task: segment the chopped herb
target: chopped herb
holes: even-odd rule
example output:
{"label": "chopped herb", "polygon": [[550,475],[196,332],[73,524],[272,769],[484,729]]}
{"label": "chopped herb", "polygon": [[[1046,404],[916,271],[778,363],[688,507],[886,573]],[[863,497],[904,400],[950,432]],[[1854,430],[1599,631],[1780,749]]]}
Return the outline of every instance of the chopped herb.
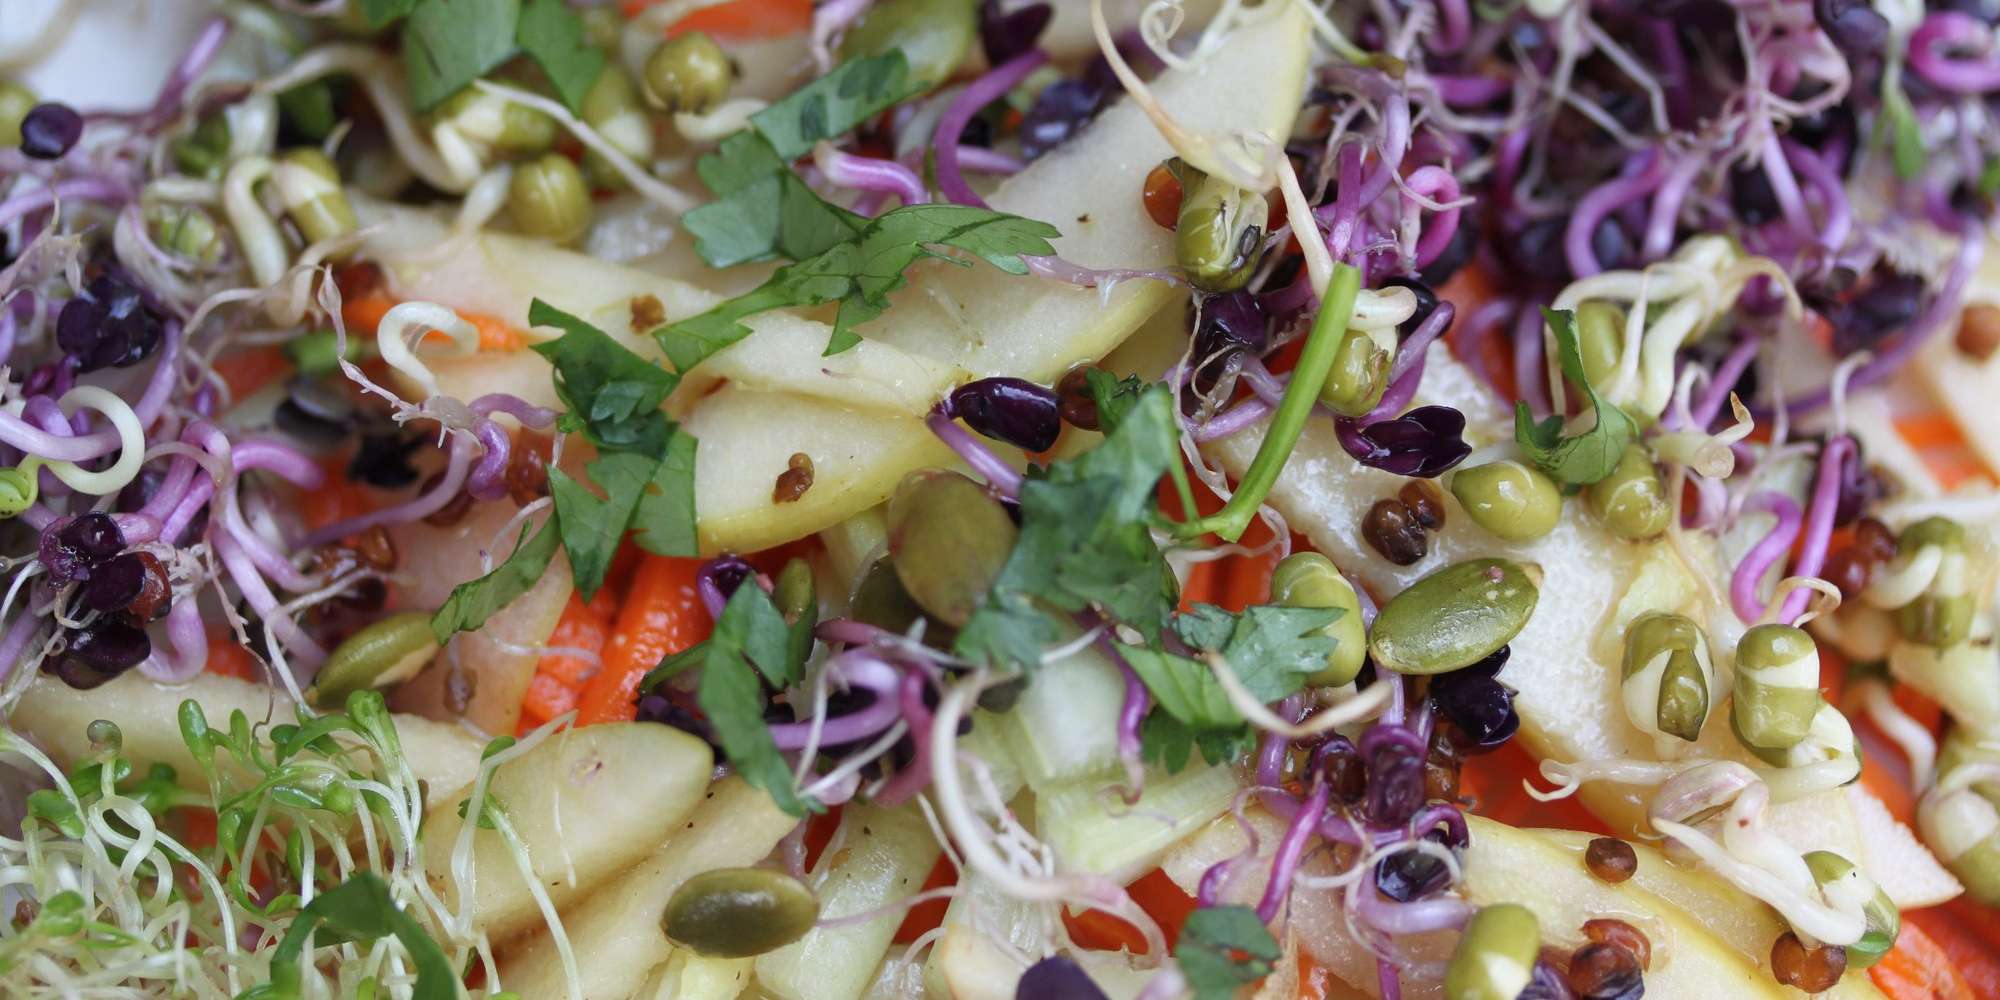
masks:
{"label": "chopped herb", "polygon": [[1173,954],[1196,1000],[1226,1000],[1235,996],[1238,988],[1255,982],[1270,974],[1283,951],[1252,908],[1245,906],[1207,906],[1190,913],[1182,929]]}
{"label": "chopped herb", "polygon": [[591,324],[535,298],[529,312],[529,324],[563,329],[563,336],[532,347],[553,364],[556,392],[567,410],[559,427],[565,431],[581,431],[598,448],[629,450],[657,456],[667,449],[671,424],[659,409],[679,384],[679,376],[643,358]]}
{"label": "chopped herb", "polygon": [[706,358],[751,333],[741,320],[770,310],[835,302],[840,303],[826,355],[841,353],[861,340],[854,328],[888,308],[888,296],[908,283],[904,271],[922,257],[964,262],[929,248],[941,246],[967,251],[1009,274],[1026,274],[1022,256],[1054,254],[1050,240],[1060,232],[1045,223],[969,206],[929,204],[900,207],[870,221],[856,238],[833,245],[817,255],[780,269],[758,288],[654,333],[678,372],[685,373]]}
{"label": "chopped herb", "polygon": [[817,142],[846,134],[874,116],[923,90],[921,82],[910,79],[906,57],[899,51],[849,61],[752,116],[751,123],[780,159],[788,161],[807,154]]}
{"label": "chopped herb", "polygon": [[317,946],[370,941],[393,935],[405,948],[417,972],[412,1000],[453,1000],[458,994],[458,976],[441,948],[413,918],[399,908],[386,882],[369,871],[352,874],[344,883],[317,894],[299,913],[270,957],[270,982],[250,988],[239,995],[239,1000],[295,1000],[302,995],[302,963],[307,938],[313,937]]}
{"label": "chopped herb", "polygon": [[1921,175],[1928,159],[1915,109],[1899,82],[1899,73],[1884,73],[1878,128],[1887,132],[1877,132],[1878,140],[1886,133],[1896,175],[1905,180],[1913,180]]}
{"label": "chopped herb", "polygon": [[633,452],[616,452],[603,455],[587,466],[591,481],[604,491],[606,497],[601,501],[584,485],[555,467],[548,470],[550,492],[555,506],[555,517],[579,595],[586,601],[591,600],[600,586],[642,496],[661,462]]}
{"label": "chopped herb", "polygon": [[1524,454],[1539,468],[1562,484],[1574,486],[1589,485],[1607,477],[1616,466],[1626,447],[1637,436],[1637,426],[1621,408],[1602,399],[1587,378],[1579,350],[1574,312],[1544,308],[1542,314],[1556,337],[1560,367],[1571,383],[1583,389],[1595,417],[1591,428],[1576,435],[1564,435],[1564,418],[1558,413],[1536,424],[1526,403],[1516,402],[1515,437]]}
{"label": "chopped herb", "polygon": [[419,0],[355,0],[369,27],[379,29],[409,14]]}
{"label": "chopped herb", "polygon": [[1194,730],[1165,712],[1155,711],[1146,716],[1141,728],[1141,758],[1158,765],[1172,775],[1186,769],[1197,746],[1203,758],[1209,765],[1218,766],[1237,760],[1254,748],[1257,739],[1255,731],[1246,724],[1231,730]]}
{"label": "chopped herb", "polygon": [[750,783],[768,792],[781,808],[796,816],[821,809],[817,802],[800,796],[793,782],[792,771],[776,747],[763,716],[762,676],[794,678],[799,667],[785,661],[791,644],[784,621],[757,583],[745,582],[732,597],[704,648],[697,703],[714,729],[732,766]]}
{"label": "chopped herb", "polygon": [[1214,673],[1206,664],[1180,656],[1151,649],[1120,644],[1119,650],[1153,695],[1159,709],[1195,732],[1237,730],[1246,725],[1245,720],[1231,703]]}
{"label": "chopped herb", "polygon": [[1240,616],[1210,604],[1195,604],[1191,610],[1174,618],[1174,631],[1191,647],[1220,652],[1246,689],[1261,703],[1270,703],[1299,691],[1307,675],[1324,668],[1335,643],[1319,631],[1340,617],[1340,609],[1297,608],[1268,605],[1250,606]]}
{"label": "chopped herb", "polygon": [[410,7],[400,35],[412,105],[418,113],[428,112],[465,87],[501,65],[516,53],[516,26],[519,20],[519,0],[421,0]]}
{"label": "chopped herb", "polygon": [[438,642],[445,643],[455,633],[479,628],[495,613],[531,588],[544,574],[558,547],[560,532],[552,518],[529,538],[527,525],[523,525],[521,535],[514,550],[505,561],[484,576],[456,585],[442,607],[432,616],[432,630]]}
{"label": "chopped herb", "polygon": [[1139,631],[1150,643],[1156,642],[1177,598],[1177,587],[1150,530],[1155,511],[1157,484],[1170,465],[1180,461],[1171,394],[1163,385],[1148,388],[1118,427],[1098,446],[1077,457],[1053,462],[1043,477],[1027,479],[1021,490],[1022,529],[1017,543],[982,606],[958,635],[954,649],[964,659],[1023,670],[1038,664],[1042,649],[1058,640],[1072,614],[1094,609]]}
{"label": "chopped herb", "polygon": [[301,137],[316,142],[323,140],[329,135],[340,119],[336,110],[332,84],[326,80],[318,80],[280,92],[276,99],[282,116],[286,124]]}
{"label": "chopped herb", "polygon": [[1102,369],[1094,367],[1086,370],[1085,379],[1097,412],[1100,429],[1107,434],[1116,430],[1139,401],[1147,386],[1138,376],[1126,376],[1122,379]]}
{"label": "chopped herb", "polygon": [[580,112],[583,100],[605,67],[605,53],[588,42],[581,16],[565,0],[529,0],[520,13],[515,37],[522,51],[531,58],[544,73],[566,106],[573,112]]}
{"label": "chopped herb", "polygon": [[649,484],[642,492],[631,520],[635,544],[654,555],[690,557],[698,553],[695,467],[697,450],[697,440],[683,429],[675,428],[668,441],[665,452]]}

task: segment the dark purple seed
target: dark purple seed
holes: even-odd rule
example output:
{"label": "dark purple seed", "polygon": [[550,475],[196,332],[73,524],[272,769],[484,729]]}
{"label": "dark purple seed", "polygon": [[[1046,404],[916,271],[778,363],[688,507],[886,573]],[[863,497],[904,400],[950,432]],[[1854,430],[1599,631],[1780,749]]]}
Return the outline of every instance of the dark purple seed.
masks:
{"label": "dark purple seed", "polygon": [[94,566],[116,555],[124,549],[125,541],[116,520],[106,513],[93,512],[72,519],[59,530],[60,543]]}
{"label": "dark purple seed", "polygon": [[1434,287],[1444,285],[1467,263],[1471,260],[1479,245],[1478,226],[1472,217],[1464,217],[1460,222],[1438,257],[1420,271],[1419,277],[1426,283]]}
{"label": "dark purple seed", "polygon": [[1853,450],[1844,461],[1840,471],[1839,491],[1833,520],[1837,526],[1844,526],[1857,520],[1875,502],[1887,496],[1890,488],[1865,460],[1857,440]]}
{"label": "dark purple seed", "polygon": [[145,587],[147,575],[145,565],[139,554],[127,551],[95,566],[89,579],[79,590],[83,605],[91,610],[106,613],[122,610],[131,604]]}
{"label": "dark purple seed", "polygon": [[1887,19],[1863,0],[1814,0],[1813,7],[1815,19],[1819,26],[1842,52],[1850,57],[1879,56],[1887,40],[1889,31]]}
{"label": "dark purple seed", "polygon": [[151,652],[150,638],[144,630],[121,620],[105,619],[71,633],[67,651],[56,663],[54,671],[66,684],[79,689],[95,688],[143,661]]}
{"label": "dark purple seed", "polygon": [[1075,960],[1066,955],[1059,954],[1038,961],[1022,974],[1015,992],[1015,1000],[1106,1000],[1106,994],[1091,979]]}
{"label": "dark purple seed", "polygon": [[1463,440],[1464,418],[1460,412],[1448,406],[1425,406],[1413,410],[1400,417],[1376,422],[1365,427],[1353,420],[1341,417],[1335,424],[1343,446],[1351,456],[1363,464],[1399,475],[1431,479],[1458,465],[1471,451],[1471,447]]}
{"label": "dark purple seed", "polygon": [[1438,299],[1434,291],[1423,281],[1407,277],[1393,277],[1383,281],[1383,287],[1399,287],[1411,289],[1416,299],[1416,309],[1412,316],[1397,327],[1399,336],[1406,337],[1413,333],[1432,313],[1438,305]]}
{"label": "dark purple seed", "polygon": [[1836,306],[1826,317],[1833,328],[1832,340],[1835,351],[1843,356],[1874,347],[1883,340],[1907,327],[1918,316],[1925,287],[1922,278],[1893,272],[1878,272],[1871,283],[1843,304]]}
{"label": "dark purple seed", "polygon": [[1190,320],[1195,330],[1195,353],[1198,360],[1206,360],[1232,350],[1245,350],[1261,355],[1269,345],[1268,317],[1254,294],[1240,291],[1222,295],[1204,296],[1189,306]]}
{"label": "dark purple seed", "polygon": [[1421,749],[1413,748],[1402,741],[1387,740],[1368,749],[1368,818],[1378,825],[1394,826],[1407,822],[1424,803],[1423,763],[1425,756]]}
{"label": "dark purple seed", "polygon": [[[1405,849],[1385,857],[1377,864],[1375,875],[1378,890],[1387,898],[1395,902],[1405,903],[1424,898],[1444,888],[1449,880],[1449,869],[1443,860],[1430,853],[1414,849]],[[1423,839],[1436,843],[1444,843],[1442,834],[1436,831]]]}
{"label": "dark purple seed", "polygon": [[1729,175],[1731,205],[1740,220],[1747,225],[1760,225],[1780,217],[1781,209],[1767,176],[1760,166],[1733,169]]}
{"label": "dark purple seed", "polygon": [[1055,444],[1061,430],[1060,400],[1053,390],[1022,379],[1007,377],[993,377],[966,383],[953,390],[948,399],[950,413],[984,436],[1011,444],[1030,452],[1044,451]]}
{"label": "dark purple seed", "polygon": [[1536,221],[1500,239],[1500,247],[1510,270],[1543,283],[1561,283],[1570,280],[1571,274],[1563,246],[1567,218],[1556,217]]}
{"label": "dark purple seed", "polygon": [[1570,988],[1561,970],[1547,961],[1538,961],[1534,966],[1529,983],[1514,1000],[1576,1000],[1575,994]]}
{"label": "dark purple seed", "polygon": [[1062,79],[1044,88],[1023,118],[1019,138],[1023,156],[1031,160],[1062,144],[1091,120],[1105,104],[1107,91],[1104,87],[1080,80]]}
{"label": "dark purple seed", "polygon": [[1632,251],[1632,244],[1624,229],[1614,217],[1607,216],[1592,233],[1591,246],[1601,270],[1614,270],[1625,266]]}
{"label": "dark purple seed", "polygon": [[1002,0],[982,0],[979,11],[979,36],[982,48],[989,65],[996,66],[1033,49],[1053,16],[1053,9],[1048,3],[1032,3],[1010,11]]}
{"label": "dark purple seed", "polygon": [[61,533],[74,518],[64,517],[54,522],[40,535],[37,545],[37,556],[52,581],[58,585],[89,578],[90,561],[62,541]]}
{"label": "dark purple seed", "polygon": [[344,441],[352,424],[354,408],[347,395],[341,390],[318,379],[298,377],[290,381],[286,398],[274,412],[274,422],[280,431],[307,444],[330,447]]}
{"label": "dark purple seed", "polygon": [[736,555],[724,555],[710,560],[702,566],[697,575],[697,585],[704,588],[713,587],[723,601],[727,602],[744,582],[754,576],[755,568]]}
{"label": "dark purple seed", "polygon": [[20,148],[23,154],[32,158],[48,160],[59,158],[70,150],[80,138],[83,128],[83,120],[77,112],[63,104],[50,102],[37,105],[22,119],[20,127],[21,139]]}
{"label": "dark purple seed", "polygon": [[1492,678],[1475,675],[1460,679],[1453,673],[1434,681],[1430,696],[1439,713],[1451,722],[1470,742],[1471,747],[1490,749],[1503,743],[1518,730],[1520,719],[1513,706],[1513,691]]}
{"label": "dark purple seed", "polygon": [[420,475],[410,462],[410,454],[427,440],[423,434],[405,435],[398,431],[364,434],[354,457],[350,462],[347,470],[350,477],[382,489],[398,489],[415,483]]}

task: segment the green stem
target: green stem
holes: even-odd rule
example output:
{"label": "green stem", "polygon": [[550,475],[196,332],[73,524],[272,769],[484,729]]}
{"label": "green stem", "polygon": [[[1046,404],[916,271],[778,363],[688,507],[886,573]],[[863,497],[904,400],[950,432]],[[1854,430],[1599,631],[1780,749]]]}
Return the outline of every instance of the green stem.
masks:
{"label": "green stem", "polygon": [[1259,510],[1291,454],[1318,399],[1352,316],[1359,290],[1360,274],[1354,267],[1336,263],[1322,299],[1322,305],[1283,396],[1250,467],[1227,504],[1212,515],[1183,523],[1174,530],[1178,539],[1189,540],[1212,532],[1231,543],[1239,539]]}

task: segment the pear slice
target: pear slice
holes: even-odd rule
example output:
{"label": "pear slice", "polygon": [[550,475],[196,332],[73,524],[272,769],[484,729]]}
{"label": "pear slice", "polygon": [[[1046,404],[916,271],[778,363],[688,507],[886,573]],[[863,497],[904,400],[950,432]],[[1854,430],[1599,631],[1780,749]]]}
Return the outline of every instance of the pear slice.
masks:
{"label": "pear slice", "polygon": [[[1520,737],[1534,757],[1572,762],[1627,758],[1659,759],[1654,740],[1627,721],[1620,696],[1619,644],[1603,641],[1606,623],[1647,610],[1683,610],[1706,622],[1713,649],[1725,655],[1745,627],[1709,582],[1720,577],[1712,550],[1698,535],[1686,538],[1692,569],[1663,542],[1627,543],[1607,533],[1574,502],[1551,534],[1529,543],[1508,543],[1478,528],[1448,494],[1446,524],[1432,536],[1429,554],[1413,566],[1394,566],[1370,548],[1360,533],[1363,514],[1378,498],[1394,495],[1408,480],[1358,464],[1342,449],[1330,420],[1311,421],[1268,501],[1318,548],[1379,596],[1388,598],[1439,567],[1467,558],[1501,556],[1541,565],[1544,592],[1560,599],[1543,601],[1516,640],[1503,679],[1519,691]],[[1827,849],[1861,860],[1866,854],[1848,795],[1836,789],[1772,807],[1771,824],[1781,837],[1802,850]],[[1431,348],[1419,401],[1454,405],[1468,417],[1468,441],[1478,448],[1511,431],[1498,399],[1440,344]],[[1644,828],[1647,789],[1592,782],[1580,794],[1587,805],[1616,830],[1636,832]],[[1683,755],[1753,762],[1731,736],[1724,712],[1714,711],[1699,742],[1679,751]],[[1262,437],[1262,425],[1205,446],[1205,451],[1234,477],[1245,472]],[[1906,871],[1861,861],[1893,897],[1937,902],[1935,878],[1912,884]]]}

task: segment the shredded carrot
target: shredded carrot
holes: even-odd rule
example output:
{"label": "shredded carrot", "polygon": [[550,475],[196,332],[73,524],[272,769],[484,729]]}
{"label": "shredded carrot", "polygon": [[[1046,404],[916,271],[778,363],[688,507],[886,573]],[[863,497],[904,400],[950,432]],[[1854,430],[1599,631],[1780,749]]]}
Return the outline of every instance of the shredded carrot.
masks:
{"label": "shredded carrot", "polygon": [[1965,445],[1965,439],[1956,422],[1950,415],[1939,412],[1931,412],[1924,415],[1897,419],[1892,423],[1899,434],[1914,448],[1945,447],[1955,447]]}
{"label": "shredded carrot", "polygon": [[242,400],[292,371],[291,363],[278,347],[256,347],[237,351],[232,351],[214,361],[211,366],[228,388],[233,399]]}
{"label": "shredded carrot", "polygon": [[524,344],[524,337],[521,331],[497,317],[488,314],[460,311],[460,315],[478,330],[480,351],[509,352],[520,350]]}
{"label": "shredded carrot", "polygon": [[388,311],[398,303],[394,298],[378,289],[364,294],[343,299],[341,308],[342,320],[350,336],[369,336],[373,334]]}
{"label": "shredded carrot", "polygon": [[315,529],[364,514],[376,506],[366,488],[346,473],[347,457],[343,454],[324,459],[320,464],[326,474],[324,485],[318,489],[298,492],[296,500],[301,515],[308,526]]}
{"label": "shredded carrot", "polygon": [[[1972,1000],[1976,997],[1993,997],[2000,988],[1999,982],[1983,993],[1976,993],[1958,968],[1960,957],[1931,936],[1939,922],[1928,918],[1940,915],[1936,909],[1905,913],[1895,947],[1868,970],[1870,978],[1889,1000]],[[1975,947],[1972,954],[1990,966],[1993,961],[1982,949]]]}
{"label": "shredded carrot", "polygon": [[806,827],[803,839],[805,849],[804,868],[810,871],[816,867],[822,854],[831,842],[838,829],[843,813],[843,806],[835,805],[824,812],[812,815],[803,821]]}
{"label": "shredded carrot", "polygon": [[[893,938],[894,943],[906,944],[942,924],[950,899],[937,898],[913,906],[908,912]],[[928,891],[954,885],[957,881],[957,870],[948,856],[940,855],[919,891]]]}
{"label": "shredded carrot", "polygon": [[[774,38],[801,33],[809,29],[812,15],[812,0],[732,0],[692,12],[668,29],[669,36],[692,31],[700,31],[730,39]],[[634,16],[658,0],[626,0],[623,10],[629,18]]]}
{"label": "shredded carrot", "polygon": [[[563,654],[551,654],[541,657],[524,699],[518,731],[525,732],[577,707],[586,682],[598,672],[598,664],[584,658]],[[602,602],[594,600],[587,604],[573,592],[547,642],[549,646],[601,653],[609,637],[611,618],[599,608]]]}
{"label": "shredded carrot", "polygon": [[[1133,901],[1159,924],[1164,931],[1168,950],[1172,950],[1187,916],[1195,909],[1195,900],[1187,894],[1161,870],[1154,869],[1126,887]],[[1062,919],[1073,940],[1081,947],[1093,950],[1125,950],[1135,954],[1147,953],[1146,941],[1139,930],[1120,918],[1098,910],[1074,913],[1065,908]]]}
{"label": "shredded carrot", "polygon": [[208,656],[204,669],[208,673],[256,682],[262,679],[260,666],[250,652],[239,643],[233,631],[226,626],[218,625],[207,630]]}
{"label": "shredded carrot", "polygon": [[696,587],[696,575],[703,562],[699,559],[644,556],[620,609],[615,627],[603,651],[604,668],[584,686],[578,706],[578,725],[631,720],[635,715],[634,694],[641,678],[667,655],[688,648],[707,636],[712,626]]}

